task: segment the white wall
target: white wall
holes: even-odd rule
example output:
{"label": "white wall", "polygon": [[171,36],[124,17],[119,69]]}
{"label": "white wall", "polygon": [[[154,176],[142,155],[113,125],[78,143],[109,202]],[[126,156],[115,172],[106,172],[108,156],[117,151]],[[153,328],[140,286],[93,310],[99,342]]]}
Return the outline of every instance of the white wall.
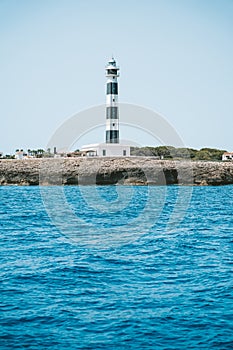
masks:
{"label": "white wall", "polygon": [[[96,152],[97,156],[103,156],[112,157],[110,156],[117,157],[130,156],[130,145],[112,144],[100,143],[102,144],[87,145],[83,146],[81,150],[84,151],[92,150],[92,151]],[[126,154],[124,155],[123,151],[126,151]],[[104,152],[105,150],[105,154]]]}
{"label": "white wall", "polygon": [[222,156],[222,160],[233,160],[233,153],[231,154],[223,154]]}

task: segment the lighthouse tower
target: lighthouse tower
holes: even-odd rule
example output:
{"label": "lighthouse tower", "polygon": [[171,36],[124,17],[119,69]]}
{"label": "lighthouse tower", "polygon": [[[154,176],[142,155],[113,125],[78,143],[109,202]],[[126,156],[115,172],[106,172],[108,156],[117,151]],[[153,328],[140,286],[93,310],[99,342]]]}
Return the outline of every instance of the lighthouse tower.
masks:
{"label": "lighthouse tower", "polygon": [[106,143],[110,143],[119,144],[119,120],[118,99],[118,86],[117,77],[119,77],[119,67],[117,67],[116,62],[113,57],[106,66],[106,75],[107,79],[106,88]]}
{"label": "lighthouse tower", "polygon": [[111,58],[105,68],[107,80],[106,85],[106,129],[105,142],[103,143],[91,144],[82,146],[81,151],[82,156],[94,157],[98,156],[103,157],[130,157],[130,145],[120,142],[119,133],[119,120],[118,97],[118,84],[117,79],[119,76],[119,67],[117,67],[116,62],[114,58]]}

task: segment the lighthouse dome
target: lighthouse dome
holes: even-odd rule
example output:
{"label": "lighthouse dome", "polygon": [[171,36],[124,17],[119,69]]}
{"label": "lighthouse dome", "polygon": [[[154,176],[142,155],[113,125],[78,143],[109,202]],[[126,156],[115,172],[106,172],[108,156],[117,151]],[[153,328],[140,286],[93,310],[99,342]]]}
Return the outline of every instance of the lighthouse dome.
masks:
{"label": "lighthouse dome", "polygon": [[112,57],[108,62],[108,64],[106,66],[106,76],[109,77],[118,77],[119,75],[119,67],[117,67],[115,59]]}
{"label": "lighthouse dome", "polygon": [[114,58],[112,57],[108,62],[109,65],[116,66],[116,62]]}

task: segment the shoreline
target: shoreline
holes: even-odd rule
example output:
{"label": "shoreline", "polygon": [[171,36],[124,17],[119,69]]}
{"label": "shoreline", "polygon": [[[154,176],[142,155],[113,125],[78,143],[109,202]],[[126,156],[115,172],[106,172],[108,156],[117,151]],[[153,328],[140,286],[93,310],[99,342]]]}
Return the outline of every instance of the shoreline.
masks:
{"label": "shoreline", "polygon": [[22,185],[26,186],[35,185],[112,185],[190,185],[204,186],[213,185],[213,186],[233,184],[233,162],[226,162],[179,160],[159,160],[152,157],[79,157],[75,158],[38,158],[18,160],[14,159],[0,159],[0,185]]}

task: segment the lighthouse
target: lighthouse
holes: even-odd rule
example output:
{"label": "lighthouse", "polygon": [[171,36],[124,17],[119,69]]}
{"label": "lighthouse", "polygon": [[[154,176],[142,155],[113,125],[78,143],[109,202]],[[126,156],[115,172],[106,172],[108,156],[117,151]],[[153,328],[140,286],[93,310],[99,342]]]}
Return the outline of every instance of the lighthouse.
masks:
{"label": "lighthouse", "polygon": [[118,98],[118,83],[117,79],[119,76],[119,67],[117,67],[116,62],[114,58],[111,58],[106,66],[106,75],[107,79],[106,88],[106,143],[110,143],[119,144],[119,119]]}
{"label": "lighthouse", "polygon": [[[118,83],[117,79],[119,76],[119,68],[116,63],[116,60],[112,57],[108,62],[105,68],[105,74],[107,79],[106,86],[106,98],[105,117],[106,123],[105,138],[105,142],[93,144],[85,145],[81,147],[81,152],[82,156],[93,157],[130,157],[130,145],[121,142],[119,132],[119,118],[118,95]],[[104,121],[104,114],[103,116],[103,123]]]}

